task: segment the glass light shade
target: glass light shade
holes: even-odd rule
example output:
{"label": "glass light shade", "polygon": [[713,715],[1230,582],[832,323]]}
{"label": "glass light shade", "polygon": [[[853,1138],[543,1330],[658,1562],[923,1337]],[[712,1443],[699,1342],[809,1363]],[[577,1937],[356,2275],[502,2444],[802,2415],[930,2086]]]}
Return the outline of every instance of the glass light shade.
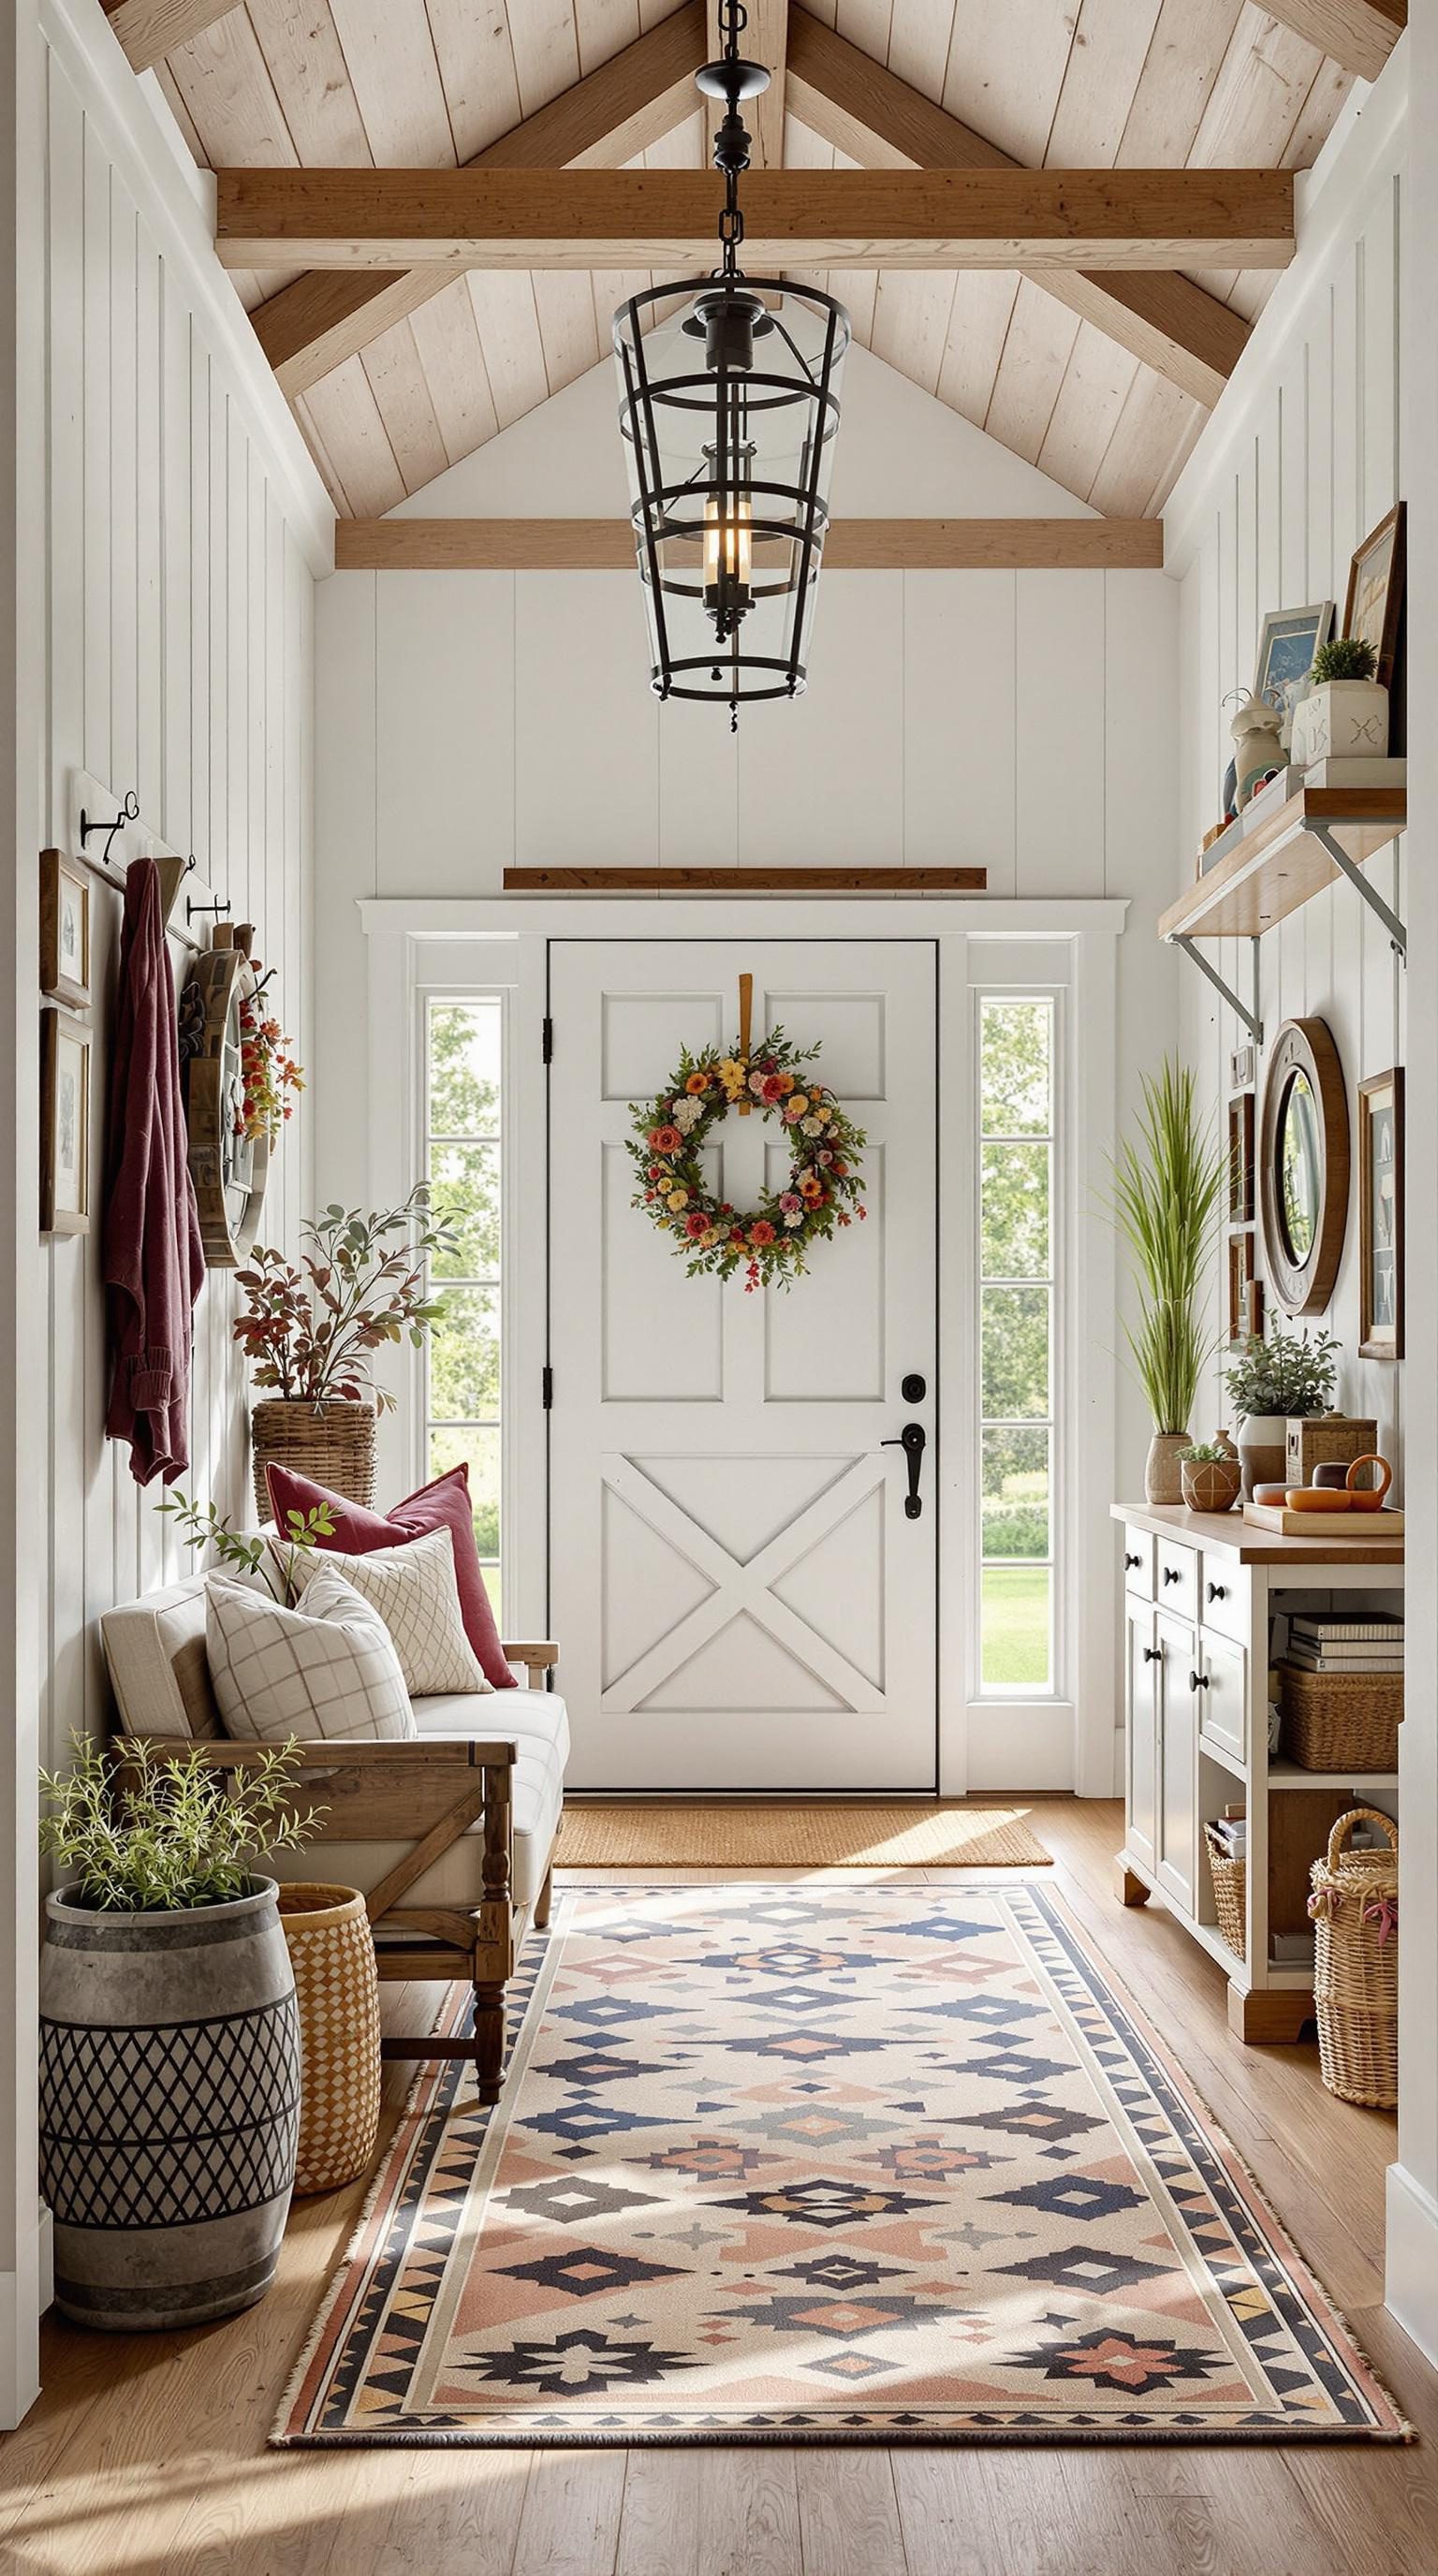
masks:
{"label": "glass light shade", "polygon": [[805,688],[809,636],[828,517],[827,498],[839,415],[838,386],[851,332],[846,311],[832,296],[773,279],[710,279],[648,289],[620,307],[613,320],[622,434],[632,497],[632,519],[650,629],[652,686],[656,694],[730,704],[798,696]]}

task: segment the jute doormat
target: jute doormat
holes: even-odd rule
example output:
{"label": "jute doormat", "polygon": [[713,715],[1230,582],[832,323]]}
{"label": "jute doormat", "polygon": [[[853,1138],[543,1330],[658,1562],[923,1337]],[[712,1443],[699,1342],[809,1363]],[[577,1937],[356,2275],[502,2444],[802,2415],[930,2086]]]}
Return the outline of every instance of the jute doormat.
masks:
{"label": "jute doormat", "polygon": [[[1269,2442],[1394,2440],[1407,2431],[1336,2313],[1166,2049],[1040,1878],[955,1883],[795,1880],[588,1888],[559,1895],[550,1936],[527,1941],[512,1988],[512,2046],[500,2106],[482,2109],[468,2064],[434,2064],[418,2079],[346,2258],[324,2300],[272,2437],[284,2444],[508,2445],[861,2442]],[[465,2020],[472,1997],[454,1988],[446,2027]]]}
{"label": "jute doormat", "polygon": [[1025,1822],[1023,1807],[895,1801],[860,1804],[695,1802],[656,1805],[592,1804],[566,1807],[557,1859],[561,1867],[619,1869],[682,1867],[815,1867],[892,1868],[944,1866],[1013,1867],[1051,1864],[1051,1855]]}

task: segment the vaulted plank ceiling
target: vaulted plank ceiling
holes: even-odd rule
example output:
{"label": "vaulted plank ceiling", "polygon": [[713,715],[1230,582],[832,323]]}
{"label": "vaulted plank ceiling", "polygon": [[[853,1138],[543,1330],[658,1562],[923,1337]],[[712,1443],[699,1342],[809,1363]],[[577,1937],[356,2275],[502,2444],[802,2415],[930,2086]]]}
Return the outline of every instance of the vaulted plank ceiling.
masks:
{"label": "vaulted plank ceiling", "polygon": [[[916,163],[940,166],[1302,168],[1313,162],[1353,77],[1298,28],[1354,27],[1344,54],[1376,66],[1400,0],[1285,0],[1280,12],[1225,0],[816,0],[792,25],[787,113],[762,133],[766,157],[799,169]],[[156,59],[156,73],[197,162],[215,167],[452,167],[481,155],[511,166],[701,167],[709,156],[708,118],[684,106],[687,55],[708,48],[697,0],[447,0],[244,0]],[[1272,272],[1202,274],[1187,288],[1172,277],[1044,280],[1044,272],[831,272],[860,338],[889,363],[1100,511],[1136,517],[1160,506],[1206,414],[1200,394],[1220,384],[1273,283]],[[608,354],[611,309],[643,279],[620,273],[470,271],[441,285],[397,278],[361,328],[343,320],[333,343],[314,336],[315,294],[354,306],[355,281],[273,270],[237,277],[341,515],[379,516]],[[148,13],[151,43],[212,13],[204,0],[112,0],[112,14]],[[668,20],[670,39],[653,38],[633,118],[615,115],[633,45]],[[776,0],[751,0],[755,52],[773,62],[783,21]]]}

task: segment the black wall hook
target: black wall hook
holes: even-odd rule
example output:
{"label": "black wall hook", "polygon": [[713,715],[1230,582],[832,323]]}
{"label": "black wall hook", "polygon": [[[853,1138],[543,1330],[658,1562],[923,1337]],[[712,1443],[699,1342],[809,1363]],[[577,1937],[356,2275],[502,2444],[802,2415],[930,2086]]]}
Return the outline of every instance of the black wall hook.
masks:
{"label": "black wall hook", "polygon": [[232,910],[232,904],[230,899],[207,904],[196,903],[187,897],[186,906],[187,923],[199,915],[229,916]]}
{"label": "black wall hook", "polygon": [[133,789],[128,791],[121,803],[120,810],[112,820],[92,820],[85,809],[80,810],[80,837],[83,850],[92,834],[103,832],[107,835],[105,847],[100,857],[100,864],[109,867],[110,853],[115,836],[129,823],[139,821],[140,809],[137,792]]}

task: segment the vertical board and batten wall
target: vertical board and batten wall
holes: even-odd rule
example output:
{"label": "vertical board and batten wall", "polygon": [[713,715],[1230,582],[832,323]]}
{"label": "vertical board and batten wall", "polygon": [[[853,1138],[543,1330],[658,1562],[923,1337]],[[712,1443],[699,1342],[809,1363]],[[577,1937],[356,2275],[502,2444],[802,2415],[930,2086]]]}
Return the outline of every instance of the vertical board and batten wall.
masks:
{"label": "vertical board and batten wall", "polygon": [[[1332,243],[1265,319],[1276,330],[1272,356],[1253,370],[1231,431],[1221,409],[1173,498],[1172,518],[1183,523],[1181,630],[1182,747],[1180,884],[1189,880],[1203,835],[1220,816],[1220,783],[1231,749],[1224,693],[1253,683],[1258,635],[1264,613],[1333,598],[1340,632],[1350,555],[1405,491],[1400,446],[1399,317],[1404,207],[1403,120],[1380,126],[1385,97],[1375,90],[1366,114],[1341,138],[1318,205]],[[1402,1366],[1359,1358],[1356,1083],[1404,1060],[1408,978],[1382,925],[1350,887],[1338,882],[1265,935],[1260,947],[1261,1018],[1269,1045],[1285,1018],[1319,1016],[1332,1028],[1343,1070],[1356,1149],[1342,1265],[1329,1312],[1309,1320],[1343,1342],[1338,1399],[1347,1411],[1377,1416],[1380,1443],[1402,1468]],[[1247,1033],[1199,973],[1183,967],[1183,1051],[1202,1070],[1204,1098],[1220,1121],[1229,1092],[1229,1052]],[[1402,839],[1368,863],[1374,884],[1402,918],[1406,851]],[[1249,943],[1226,939],[1207,948],[1235,990],[1249,994]],[[1204,1437],[1229,1416],[1217,1357],[1194,1432]]]}
{"label": "vertical board and batten wall", "polygon": [[[186,288],[186,269],[147,222],[59,53],[46,50],[45,123],[48,634],[34,639],[48,670],[47,839],[65,845],[72,772],[138,793],[144,821],[256,926],[258,953],[277,970],[273,999],[304,1060],[309,1054],[313,575],[247,422],[243,396]],[[107,1376],[100,1224],[104,1097],[122,893],[92,877],[92,1233],[42,1240],[49,1323],[48,1452],[35,1465],[35,1504],[48,1529],[39,1598],[45,1758],[62,1759],[70,1729],[102,1724],[107,1705],[96,1621],[107,1606],[174,1575],[190,1562],[154,1506],[162,1489],[133,1484],[128,1451],[103,1439]],[[227,1329],[237,1294],[228,1273],[210,1273],[196,1311],[189,1490],[245,1514],[245,1376]],[[301,1114],[280,1145],[264,1233],[291,1243],[308,1196],[308,1123]],[[171,963],[182,981],[188,946],[175,935]],[[157,127],[144,148],[165,152]]]}

